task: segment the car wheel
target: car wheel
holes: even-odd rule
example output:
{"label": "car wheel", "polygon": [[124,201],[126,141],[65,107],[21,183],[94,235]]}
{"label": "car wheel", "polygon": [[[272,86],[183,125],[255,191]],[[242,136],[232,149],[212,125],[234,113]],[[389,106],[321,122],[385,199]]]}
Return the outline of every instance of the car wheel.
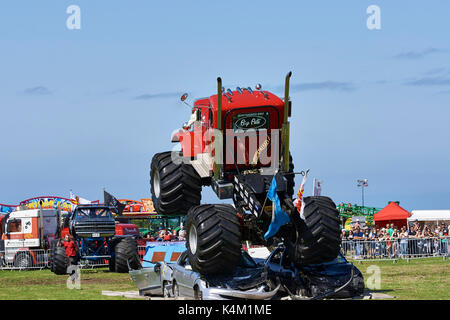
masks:
{"label": "car wheel", "polygon": [[174,282],[173,285],[173,294],[175,298],[178,298],[179,296],[179,288],[176,282]]}
{"label": "car wheel", "polygon": [[194,299],[197,300],[203,300],[203,294],[199,287],[195,287],[194,292]]}
{"label": "car wheel", "polygon": [[171,294],[170,296],[170,292],[167,286],[167,282],[163,282],[163,297],[166,298],[170,298]]}

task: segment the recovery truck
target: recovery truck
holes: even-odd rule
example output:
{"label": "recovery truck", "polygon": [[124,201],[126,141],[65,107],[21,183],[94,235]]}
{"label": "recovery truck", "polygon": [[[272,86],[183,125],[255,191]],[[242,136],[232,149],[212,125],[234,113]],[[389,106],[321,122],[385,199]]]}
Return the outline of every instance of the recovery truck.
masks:
{"label": "recovery truck", "polygon": [[50,248],[52,241],[58,236],[60,211],[56,209],[28,209],[22,206],[20,209],[9,213],[5,215],[0,215],[0,221],[1,231],[0,229],[1,240],[0,251],[4,250],[3,263],[7,265],[22,269],[37,267],[46,267],[48,259],[46,250]]}

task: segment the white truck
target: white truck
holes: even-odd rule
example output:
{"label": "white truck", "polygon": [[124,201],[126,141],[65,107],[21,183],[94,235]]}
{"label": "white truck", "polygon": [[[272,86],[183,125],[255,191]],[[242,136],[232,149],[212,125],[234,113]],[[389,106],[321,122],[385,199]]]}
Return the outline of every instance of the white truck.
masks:
{"label": "white truck", "polygon": [[48,261],[48,253],[47,249],[50,249],[52,241],[57,238],[59,230],[59,221],[60,211],[56,209],[19,209],[8,214],[0,216],[0,224],[1,228],[0,233],[1,237],[0,244],[0,264],[23,269],[45,267]]}

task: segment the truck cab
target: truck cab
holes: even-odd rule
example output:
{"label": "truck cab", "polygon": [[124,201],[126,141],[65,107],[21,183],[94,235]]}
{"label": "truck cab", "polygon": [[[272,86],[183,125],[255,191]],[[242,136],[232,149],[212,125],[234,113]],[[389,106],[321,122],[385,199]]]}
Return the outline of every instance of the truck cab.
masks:
{"label": "truck cab", "polygon": [[18,210],[5,215],[1,221],[2,227],[2,240],[5,253],[4,259],[7,264],[12,264],[16,267],[28,267],[35,266],[46,263],[45,257],[40,256],[45,254],[44,250],[49,249],[52,241],[57,238],[59,226],[59,210],[51,209],[33,209],[29,210]]}
{"label": "truck cab", "polygon": [[189,159],[196,170],[202,178],[211,177],[215,170],[214,163],[216,153],[214,146],[214,135],[221,131],[223,136],[223,141],[220,152],[222,156],[220,160],[222,166],[221,173],[223,178],[230,181],[237,170],[244,170],[277,166],[280,155],[280,148],[270,148],[269,144],[279,146],[281,136],[278,132],[282,127],[285,109],[283,100],[270,92],[260,90],[254,91],[250,88],[238,88],[234,90],[229,90],[223,94],[220,100],[217,94],[209,97],[196,100],[192,109],[192,114],[190,120],[184,124],[182,129],[173,135],[172,142],[180,142],[183,157]]}

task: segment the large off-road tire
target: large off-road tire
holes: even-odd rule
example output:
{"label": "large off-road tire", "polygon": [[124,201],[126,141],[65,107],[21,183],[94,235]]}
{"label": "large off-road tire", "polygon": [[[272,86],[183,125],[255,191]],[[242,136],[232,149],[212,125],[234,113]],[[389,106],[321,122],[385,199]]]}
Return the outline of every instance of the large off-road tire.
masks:
{"label": "large off-road tire", "polygon": [[186,214],[190,208],[200,204],[202,187],[202,180],[191,164],[182,163],[180,155],[179,163],[174,163],[172,159],[172,152],[162,152],[154,155],[151,164],[150,179],[152,199],[155,208],[158,213],[165,214]]}
{"label": "large off-road tire", "polygon": [[67,273],[67,269],[69,264],[69,261],[66,255],[65,247],[61,246],[54,246],[52,252],[51,264],[52,264],[51,268],[52,272],[53,272],[58,275],[63,275]]}
{"label": "large off-road tire", "polygon": [[295,252],[294,256],[295,264],[302,266],[310,264],[317,264],[331,261],[337,257],[340,250],[341,240],[340,234],[341,228],[335,203],[330,198],[322,196],[304,197],[305,208],[304,209],[304,219],[297,219],[297,224],[298,237],[294,248]]}
{"label": "large off-road tire", "polygon": [[114,258],[110,258],[108,261],[108,268],[110,272],[115,272],[115,260]]}
{"label": "large off-road tire", "polygon": [[49,259],[49,265],[51,272],[54,272],[54,266],[53,262],[54,250],[56,248],[58,240],[53,240],[51,243],[50,250],[51,248]]}
{"label": "large off-road tire", "polygon": [[224,204],[217,204],[213,205],[202,205],[192,208],[188,213],[186,220],[187,239],[186,244],[189,262],[193,270],[205,275],[212,274],[228,273],[233,271],[239,263],[241,254],[241,235],[240,224],[237,213],[232,205]]}
{"label": "large off-road tire", "polygon": [[124,238],[117,243],[114,250],[115,251],[115,255],[114,259],[115,263],[115,271],[119,273],[126,273],[130,271],[128,265],[135,270],[139,268],[139,262],[138,255],[137,244],[135,239],[131,237],[126,237],[128,238]]}

